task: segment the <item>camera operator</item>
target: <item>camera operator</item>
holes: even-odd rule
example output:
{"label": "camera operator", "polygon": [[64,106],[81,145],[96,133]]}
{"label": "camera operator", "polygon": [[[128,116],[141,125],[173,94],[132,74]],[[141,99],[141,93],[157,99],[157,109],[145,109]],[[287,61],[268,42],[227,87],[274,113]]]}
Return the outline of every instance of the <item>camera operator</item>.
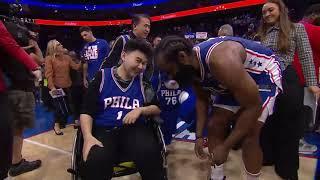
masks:
{"label": "camera operator", "polygon": [[11,62],[11,61],[15,61],[19,64],[23,65],[28,71],[32,71],[32,73],[37,79],[41,79],[41,72],[39,69],[39,67],[32,59],[17,43],[11,35],[7,30],[3,23],[0,20],[0,82],[0,112],[1,116],[0,125],[0,145],[1,149],[0,158],[0,179],[3,179],[7,177],[7,173],[9,169],[11,163],[12,157],[12,143],[13,143],[12,139],[11,118],[9,109],[9,105],[5,79],[2,71],[4,70],[8,71],[13,70],[4,66]]}

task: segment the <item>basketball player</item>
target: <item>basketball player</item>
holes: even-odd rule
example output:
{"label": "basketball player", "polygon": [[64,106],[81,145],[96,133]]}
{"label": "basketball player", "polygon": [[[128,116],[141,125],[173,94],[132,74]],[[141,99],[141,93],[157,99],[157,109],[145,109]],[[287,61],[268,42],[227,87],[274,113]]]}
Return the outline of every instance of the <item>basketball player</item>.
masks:
{"label": "basketball player", "polygon": [[85,175],[85,179],[111,179],[113,171],[113,167],[119,160],[119,158],[127,157],[127,159],[134,161],[141,175],[143,180],[161,180],[165,179],[165,172],[162,166],[163,162],[160,151],[162,151],[152,129],[146,124],[147,116],[160,115],[160,110],[157,105],[158,104],[151,87],[143,78],[143,72],[149,59],[152,58],[152,46],[145,41],[139,40],[128,40],[121,55],[122,63],[119,67],[107,68],[100,71],[89,86],[88,93],[84,103],[84,108],[80,118],[84,140],[83,155]]}
{"label": "basketball player", "polygon": [[[193,47],[186,39],[175,36],[170,36],[163,39],[158,46],[155,52],[156,63],[162,71],[167,72],[182,86],[187,86],[193,83],[197,96],[196,108],[197,110],[197,126],[195,152],[198,157],[204,159],[208,157],[211,159],[211,175],[210,179],[216,180],[220,180],[224,179],[223,164],[227,159],[231,147],[243,139],[242,150],[243,159],[248,180],[254,180],[259,179],[262,162],[262,153],[259,144],[259,138],[260,130],[268,115],[272,114],[275,97],[282,88],[281,83],[281,72],[279,63],[276,60],[272,51],[259,44],[241,38],[227,37],[212,38]],[[217,92],[213,114],[208,123],[208,127],[209,149],[210,155],[207,157],[203,151],[203,138],[202,134],[208,112],[208,96],[204,93],[204,89],[208,89]],[[225,140],[225,129],[229,120],[235,113],[237,122],[236,126],[230,135]]]}
{"label": "basketball player", "polygon": [[91,81],[94,77],[95,75],[98,71],[103,61],[107,56],[110,50],[109,46],[106,40],[102,39],[98,39],[94,37],[93,33],[90,27],[86,26],[84,26],[79,29],[81,36],[84,40],[86,43],[82,50],[81,55],[85,61],[84,65],[83,66],[83,82],[85,87],[88,88],[88,80]]}

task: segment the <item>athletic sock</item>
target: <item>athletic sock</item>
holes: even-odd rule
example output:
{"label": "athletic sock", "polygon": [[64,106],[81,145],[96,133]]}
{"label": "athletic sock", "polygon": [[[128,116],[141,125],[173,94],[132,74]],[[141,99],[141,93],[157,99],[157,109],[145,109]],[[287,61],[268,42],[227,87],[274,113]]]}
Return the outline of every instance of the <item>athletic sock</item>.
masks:
{"label": "athletic sock", "polygon": [[211,174],[210,176],[211,180],[223,180],[224,178],[224,171],[223,164],[222,164],[218,166],[213,165],[215,166],[211,166]]}

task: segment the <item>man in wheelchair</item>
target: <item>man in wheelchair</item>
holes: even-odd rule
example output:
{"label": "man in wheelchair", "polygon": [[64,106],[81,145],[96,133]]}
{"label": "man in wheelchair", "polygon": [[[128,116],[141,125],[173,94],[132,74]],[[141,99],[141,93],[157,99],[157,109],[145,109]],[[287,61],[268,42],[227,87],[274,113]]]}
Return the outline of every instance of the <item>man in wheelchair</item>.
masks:
{"label": "man in wheelchair", "polygon": [[163,167],[163,159],[161,155],[162,148],[154,132],[154,129],[147,125],[148,117],[155,116],[160,114],[159,104],[150,84],[145,81],[142,73],[145,69],[148,61],[152,59],[152,50],[150,45],[144,40],[131,40],[127,42],[121,55],[122,60],[122,64],[117,67],[103,69],[97,73],[94,80],[90,83],[87,94],[85,98],[82,113],[80,119],[84,141],[82,153],[83,153],[83,171],[81,173],[85,179],[93,179],[97,180],[104,179],[111,179],[113,174],[113,167],[117,165],[122,157],[134,162],[143,180],[161,180],[165,179],[165,170]]}

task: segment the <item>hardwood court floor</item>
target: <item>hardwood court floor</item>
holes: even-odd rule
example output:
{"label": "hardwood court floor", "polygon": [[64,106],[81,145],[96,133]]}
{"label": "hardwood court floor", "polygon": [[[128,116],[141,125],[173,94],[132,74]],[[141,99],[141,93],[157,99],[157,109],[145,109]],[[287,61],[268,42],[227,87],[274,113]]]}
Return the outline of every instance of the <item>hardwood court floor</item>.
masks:
{"label": "hardwood court floor", "polygon": [[[70,126],[63,130],[64,134],[63,136],[56,136],[53,131],[46,132],[29,138],[24,141],[23,152],[23,156],[28,160],[42,159],[42,167],[36,170],[10,179],[17,180],[68,180],[72,178],[66,170],[70,167],[71,157],[71,152],[75,130]],[[169,146],[170,153],[168,157],[168,162],[169,168],[168,172],[169,176],[169,180],[206,180],[208,169],[208,164],[207,163],[196,158],[193,151],[194,144],[188,142],[174,141],[170,148]],[[242,170],[243,168],[240,151],[232,151],[226,164],[226,174],[229,180],[245,180],[243,171]],[[317,159],[301,157],[300,161],[299,180],[312,180],[314,176],[316,167]],[[275,180],[279,179],[275,174],[272,167],[263,167],[261,180]],[[117,180],[140,180],[139,175],[126,176],[128,177],[113,178]]]}

